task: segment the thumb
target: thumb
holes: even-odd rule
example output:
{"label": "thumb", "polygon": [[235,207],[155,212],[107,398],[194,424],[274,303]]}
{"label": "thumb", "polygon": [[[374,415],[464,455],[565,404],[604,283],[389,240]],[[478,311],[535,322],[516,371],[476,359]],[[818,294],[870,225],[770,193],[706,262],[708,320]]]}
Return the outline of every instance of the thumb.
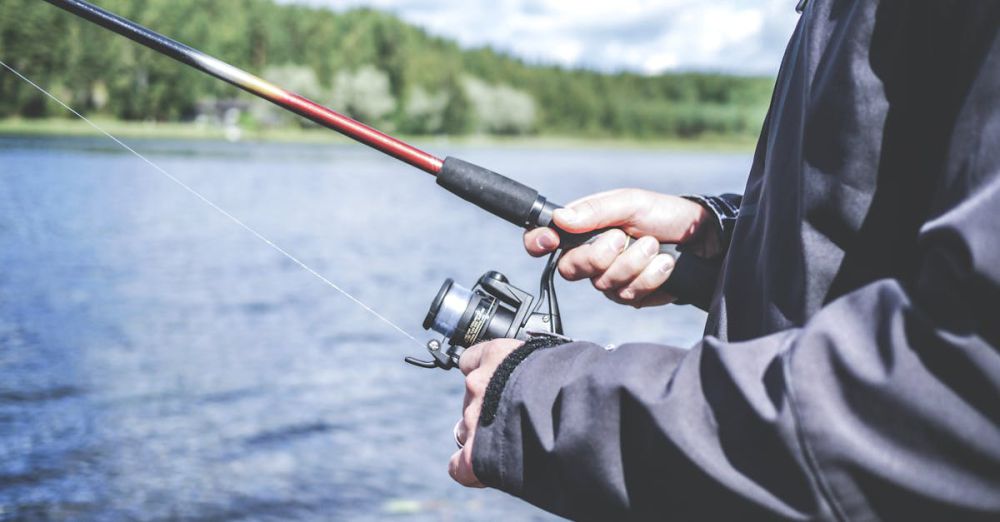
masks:
{"label": "thumb", "polygon": [[615,190],[592,195],[569,204],[566,208],[554,210],[553,220],[556,225],[567,232],[580,233],[610,227],[615,227],[631,223],[641,204],[634,190]]}
{"label": "thumb", "polygon": [[484,347],[483,342],[472,346],[463,351],[459,359],[459,368],[462,373],[467,376],[471,372],[476,369],[481,365],[484,352]]}

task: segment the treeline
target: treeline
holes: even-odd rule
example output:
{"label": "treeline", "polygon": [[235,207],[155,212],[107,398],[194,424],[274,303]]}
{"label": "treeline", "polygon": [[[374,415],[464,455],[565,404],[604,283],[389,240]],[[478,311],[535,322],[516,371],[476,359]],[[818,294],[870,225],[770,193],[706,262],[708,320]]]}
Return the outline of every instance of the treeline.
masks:
{"label": "treeline", "polygon": [[[567,135],[692,138],[706,134],[749,135],[757,133],[773,84],[773,79],[690,73],[649,76],[629,73],[609,74],[530,64],[488,49],[462,50],[453,42],[433,36],[388,14],[367,9],[338,12],[296,5],[280,5],[268,0],[98,0],[98,4],[369,123],[409,134],[538,133]],[[174,121],[195,119],[210,100],[251,99],[229,86],[74,17],[40,0],[1,0],[0,5],[0,58],[45,86],[83,112],[130,120]],[[60,117],[66,112],[10,73],[0,72],[0,117]],[[287,125],[296,122],[261,103],[251,102],[241,116],[241,124],[253,126]]]}

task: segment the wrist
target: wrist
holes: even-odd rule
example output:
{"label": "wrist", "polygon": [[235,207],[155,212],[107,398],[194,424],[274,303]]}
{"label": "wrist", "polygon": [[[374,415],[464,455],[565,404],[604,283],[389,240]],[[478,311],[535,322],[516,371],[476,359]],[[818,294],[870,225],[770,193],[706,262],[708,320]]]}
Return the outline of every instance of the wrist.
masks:
{"label": "wrist", "polygon": [[720,196],[686,195],[682,197],[700,208],[699,216],[696,220],[695,230],[691,242],[685,245],[699,256],[709,258],[715,257],[727,249],[739,212],[739,206],[742,198],[737,195],[725,194]]}
{"label": "wrist", "polygon": [[478,424],[485,427],[493,423],[503,392],[510,377],[516,368],[535,351],[560,345],[569,341],[564,338],[545,335],[534,337],[507,355],[490,378],[485,394]]}

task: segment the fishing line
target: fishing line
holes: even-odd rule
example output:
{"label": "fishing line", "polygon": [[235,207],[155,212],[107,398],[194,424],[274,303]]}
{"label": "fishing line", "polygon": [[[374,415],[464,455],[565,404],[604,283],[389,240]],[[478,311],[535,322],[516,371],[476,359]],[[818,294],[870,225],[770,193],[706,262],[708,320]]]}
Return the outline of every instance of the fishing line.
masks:
{"label": "fishing line", "polygon": [[415,337],[359,299],[336,284],[279,246],[259,232],[213,202],[193,188],[126,144],[110,133],[19,72],[9,65],[0,60],[2,66],[26,82],[98,131],[134,155],[173,182],[215,210],[318,279],[409,339],[423,347],[423,343],[419,342]]}

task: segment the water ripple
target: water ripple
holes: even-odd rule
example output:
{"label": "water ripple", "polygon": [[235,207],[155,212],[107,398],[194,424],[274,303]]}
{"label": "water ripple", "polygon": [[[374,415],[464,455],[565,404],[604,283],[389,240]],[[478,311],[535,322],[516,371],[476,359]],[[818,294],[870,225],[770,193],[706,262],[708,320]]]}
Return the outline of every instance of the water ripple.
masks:
{"label": "water ripple", "polygon": [[51,401],[56,401],[64,399],[77,397],[86,394],[85,390],[77,387],[69,386],[59,386],[50,388],[35,390],[22,390],[0,389],[0,403],[35,403]]}
{"label": "water ripple", "polygon": [[282,445],[298,439],[309,437],[320,434],[327,433],[344,428],[320,421],[315,422],[289,425],[275,430],[266,431],[246,438],[245,443],[251,446],[269,445],[276,444]]}

